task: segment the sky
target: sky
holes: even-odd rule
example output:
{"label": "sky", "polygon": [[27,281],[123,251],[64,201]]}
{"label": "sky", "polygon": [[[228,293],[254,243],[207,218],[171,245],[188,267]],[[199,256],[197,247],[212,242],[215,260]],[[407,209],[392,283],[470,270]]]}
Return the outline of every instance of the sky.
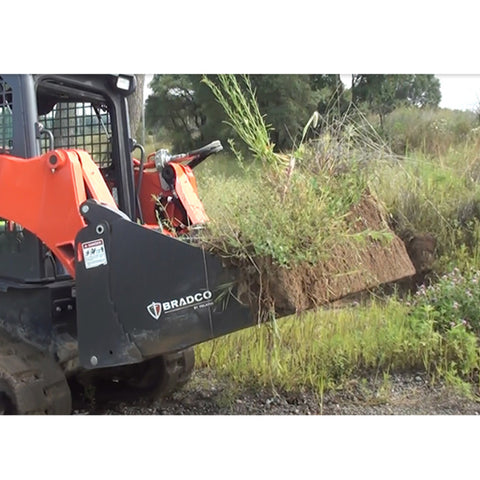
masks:
{"label": "sky", "polygon": [[441,83],[441,89],[442,99],[439,107],[446,108],[464,110],[474,110],[480,106],[480,75],[457,75],[451,74],[449,75],[437,75]]}
{"label": "sky", "polygon": [[[464,75],[454,74],[435,75],[440,80],[442,97],[440,107],[444,108],[462,110],[474,110],[480,106],[480,75],[468,74]],[[147,73],[145,85],[145,99],[151,91],[147,86],[153,75]],[[349,74],[341,75],[342,80],[348,88],[350,83],[351,75]]]}

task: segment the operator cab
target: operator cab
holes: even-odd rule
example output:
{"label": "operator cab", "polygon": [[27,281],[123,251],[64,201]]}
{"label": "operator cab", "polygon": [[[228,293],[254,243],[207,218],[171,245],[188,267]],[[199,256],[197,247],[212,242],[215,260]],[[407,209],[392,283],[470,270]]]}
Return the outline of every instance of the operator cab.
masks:
{"label": "operator cab", "polygon": [[[79,149],[87,152],[100,169],[119,208],[132,218],[135,216],[131,152],[132,148],[125,104],[125,97],[134,87],[134,77],[106,75],[88,76],[89,82],[79,76],[51,76],[41,75],[35,77],[39,135],[40,139],[40,153],[42,154],[54,149]],[[118,88],[118,83],[127,89]]]}
{"label": "operator cab", "polygon": [[[0,155],[4,154],[27,158],[36,157],[55,149],[77,149],[86,151],[100,169],[119,209],[133,220],[137,220],[138,214],[132,160],[133,141],[130,134],[126,97],[136,89],[135,76],[126,75],[2,75],[0,79]],[[21,280],[27,283],[57,280],[67,276],[63,267],[37,237],[20,226],[0,219],[0,279]]]}

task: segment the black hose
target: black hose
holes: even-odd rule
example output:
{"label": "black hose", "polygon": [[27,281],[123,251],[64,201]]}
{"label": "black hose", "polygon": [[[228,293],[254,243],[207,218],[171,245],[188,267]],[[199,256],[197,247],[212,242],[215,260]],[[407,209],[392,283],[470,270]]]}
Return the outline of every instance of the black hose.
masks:
{"label": "black hose", "polygon": [[137,182],[135,195],[136,197],[136,204],[138,212],[138,216],[142,224],[144,223],[143,214],[141,206],[140,197],[140,192],[142,184],[143,178],[143,172],[145,161],[145,150],[143,146],[139,144],[135,144],[134,148],[133,148],[132,152],[137,148],[141,151],[141,155],[139,167],[139,173]]}

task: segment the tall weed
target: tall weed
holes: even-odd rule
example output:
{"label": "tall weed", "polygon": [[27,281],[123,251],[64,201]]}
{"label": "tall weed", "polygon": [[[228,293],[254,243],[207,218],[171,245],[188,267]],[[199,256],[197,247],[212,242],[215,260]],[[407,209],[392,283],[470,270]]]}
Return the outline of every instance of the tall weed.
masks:
{"label": "tall weed", "polygon": [[[248,77],[244,77],[241,85],[233,75],[218,75],[218,85],[211,80],[205,79],[226,112],[232,125],[254,154],[255,161],[242,163],[238,170],[242,174],[221,179],[221,190],[217,175],[203,177],[199,183],[202,196],[212,222],[202,240],[226,256],[243,258],[268,257],[279,265],[287,267],[305,262],[315,264],[327,260],[333,244],[353,240],[347,236],[346,216],[352,205],[358,202],[369,186],[369,166],[382,151],[372,141],[371,131],[365,134],[365,125],[347,120],[348,114],[326,125],[315,113],[305,127],[302,140],[295,151],[285,154],[275,153],[269,138],[269,128],[259,110]],[[319,132],[312,141],[305,141],[308,130],[316,127]]]}
{"label": "tall weed", "polygon": [[244,385],[254,387],[271,387],[275,389],[292,390],[311,389],[322,395],[327,390],[343,387],[351,378],[361,378],[368,375],[379,376],[389,372],[408,371],[427,371],[433,376],[446,378],[447,374],[453,379],[461,375],[473,376],[480,364],[474,336],[470,334],[460,335],[455,332],[444,336],[434,326],[434,319],[429,310],[421,314],[421,306],[414,307],[391,298],[385,302],[348,308],[325,310],[300,316],[277,320],[275,326],[264,324],[252,329],[245,330],[197,347],[197,358],[199,365],[215,369],[219,374],[227,376]]}
{"label": "tall weed", "polygon": [[[242,85],[237,79],[235,75],[222,74],[224,75],[217,75],[217,83],[205,76],[202,81],[210,88],[217,100],[224,109],[229,119],[229,124],[246,144],[258,160],[259,159],[272,167],[278,167],[281,162],[280,157],[274,153],[274,146],[270,139],[270,135],[271,127],[265,123],[264,117],[261,114],[255,97],[255,93],[247,75],[242,76]],[[235,151],[234,145],[231,144],[233,150]]]}
{"label": "tall weed", "polygon": [[468,259],[461,252],[467,252],[470,259],[467,263],[478,261],[478,248],[480,213],[480,183],[475,170],[478,160],[478,154],[471,144],[467,144],[457,147],[455,153],[450,152],[433,159],[419,153],[412,153],[408,156],[378,163],[375,175],[377,179],[377,193],[386,205],[392,216],[392,222],[398,232],[409,231],[416,233],[432,233],[437,240],[437,248],[439,259],[436,267],[441,274]]}
{"label": "tall weed", "polygon": [[444,155],[453,147],[472,140],[471,133],[478,125],[478,120],[474,112],[466,112],[443,109],[421,109],[413,107],[400,107],[387,116],[384,122],[382,135],[396,154],[404,155],[414,152],[419,152],[432,157]]}

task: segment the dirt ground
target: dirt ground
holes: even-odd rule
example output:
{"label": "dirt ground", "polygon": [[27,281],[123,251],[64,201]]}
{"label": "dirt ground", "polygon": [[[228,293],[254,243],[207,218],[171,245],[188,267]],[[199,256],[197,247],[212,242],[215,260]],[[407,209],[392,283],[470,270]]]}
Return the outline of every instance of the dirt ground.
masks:
{"label": "dirt ground", "polygon": [[236,386],[224,379],[217,378],[213,372],[204,369],[195,371],[191,380],[183,389],[164,399],[148,404],[141,400],[124,403],[81,407],[75,410],[74,414],[83,415],[227,415],[395,415],[480,415],[480,397],[469,398],[454,388],[438,382],[432,385],[423,373],[409,373],[392,375],[386,380],[364,379],[360,381],[352,381],[344,390],[325,394],[323,399],[311,392],[298,392],[292,393],[276,392],[271,389],[252,390]]}

